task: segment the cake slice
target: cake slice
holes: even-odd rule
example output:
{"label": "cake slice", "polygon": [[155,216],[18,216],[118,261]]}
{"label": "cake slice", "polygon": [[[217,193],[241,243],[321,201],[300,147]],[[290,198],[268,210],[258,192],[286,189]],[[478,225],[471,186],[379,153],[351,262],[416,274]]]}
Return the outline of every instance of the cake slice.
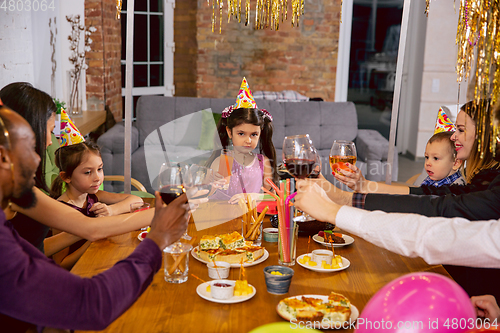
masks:
{"label": "cake slice", "polygon": [[232,249],[241,248],[245,246],[245,241],[242,235],[236,231],[232,232],[234,233],[228,234],[224,234],[219,236],[220,238],[219,242],[220,246],[224,249]]}
{"label": "cake slice", "polygon": [[246,261],[249,262],[254,262],[254,261],[259,259],[260,258],[264,255],[264,247],[256,246],[246,246],[240,249],[243,250],[244,250],[246,254]]}
{"label": "cake slice", "polygon": [[207,262],[211,262],[217,260],[217,254],[223,251],[222,249],[209,249],[205,250],[199,250],[198,253],[199,258]]}
{"label": "cake slice", "polygon": [[246,260],[246,252],[238,249],[226,249],[228,250],[223,250],[217,253],[215,259],[215,261],[223,261],[232,264],[237,264],[244,263]]}
{"label": "cake slice", "polygon": [[201,250],[210,249],[218,249],[220,245],[219,243],[220,239],[220,237],[219,236],[205,235],[201,238],[199,246]]}

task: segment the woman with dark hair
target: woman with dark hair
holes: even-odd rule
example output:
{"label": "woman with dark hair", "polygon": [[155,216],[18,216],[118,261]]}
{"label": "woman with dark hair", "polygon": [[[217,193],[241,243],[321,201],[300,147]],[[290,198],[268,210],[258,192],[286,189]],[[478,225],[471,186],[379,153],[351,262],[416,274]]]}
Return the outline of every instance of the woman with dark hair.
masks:
{"label": "woman with dark hair", "polygon": [[[0,98],[5,105],[22,115],[32,127],[36,136],[36,151],[40,156],[42,160],[36,174],[36,185],[34,192],[36,199],[36,203],[34,207],[26,209],[12,203],[10,207],[16,214],[11,220],[19,234],[36,247],[49,256],[70,245],[82,238],[92,241],[133,231],[149,225],[154,214],[152,210],[117,216],[107,216],[96,219],[85,216],[76,210],[51,198],[41,191],[48,193],[48,187],[44,181],[45,177],[43,170],[44,161],[46,156],[45,151],[48,145],[52,144],[50,134],[54,127],[55,113],[56,107],[51,97],[45,93],[35,88],[29,83],[18,82],[10,84],[0,90]],[[44,240],[50,227],[68,232],[50,237],[50,242],[46,242],[47,248],[44,249]]]}
{"label": "woman with dark hair", "polygon": [[16,82],[8,85],[0,90],[0,98],[4,104],[14,110],[27,120],[31,126],[35,134],[36,142],[36,151],[41,158],[41,162],[36,173],[36,186],[48,193],[49,188],[45,182],[45,170],[46,148],[52,144],[51,134],[55,126],[55,120],[57,108],[52,98],[44,92],[33,87],[30,83],[24,82]]}

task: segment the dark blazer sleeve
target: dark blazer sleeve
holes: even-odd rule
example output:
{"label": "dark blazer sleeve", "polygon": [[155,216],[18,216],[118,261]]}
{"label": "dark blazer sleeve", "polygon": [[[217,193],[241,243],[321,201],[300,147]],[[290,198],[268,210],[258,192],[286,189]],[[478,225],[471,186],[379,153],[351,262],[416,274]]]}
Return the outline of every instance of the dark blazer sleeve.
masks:
{"label": "dark blazer sleeve", "polygon": [[500,176],[497,176],[493,181],[489,183],[486,190],[459,194],[458,195],[451,193],[444,195],[400,195],[378,194],[367,194],[365,202],[365,209],[370,210],[381,210],[387,212],[414,213],[426,216],[462,217],[471,220],[479,220],[498,219],[500,216]]}

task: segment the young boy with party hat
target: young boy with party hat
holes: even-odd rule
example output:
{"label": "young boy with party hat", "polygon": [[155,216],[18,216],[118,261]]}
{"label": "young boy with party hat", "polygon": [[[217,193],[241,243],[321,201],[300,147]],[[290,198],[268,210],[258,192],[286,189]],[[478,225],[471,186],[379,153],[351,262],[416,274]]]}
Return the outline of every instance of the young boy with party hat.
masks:
{"label": "young boy with party hat", "polygon": [[454,143],[451,138],[455,130],[455,127],[442,108],[439,109],[434,134],[427,142],[425,153],[425,162],[424,169],[428,175],[420,185],[440,186],[452,184],[462,185],[466,184],[465,179],[462,175],[460,168],[463,161],[457,159]]}

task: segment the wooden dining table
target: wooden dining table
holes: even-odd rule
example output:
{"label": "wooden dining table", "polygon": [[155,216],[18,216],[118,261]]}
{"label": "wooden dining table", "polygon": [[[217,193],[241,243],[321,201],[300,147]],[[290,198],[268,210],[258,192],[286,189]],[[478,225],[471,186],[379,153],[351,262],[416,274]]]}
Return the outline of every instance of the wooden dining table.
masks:
{"label": "wooden dining table", "polygon": [[[410,258],[398,255],[373,245],[354,235],[350,235],[355,239],[351,245],[335,248],[335,253],[350,260],[350,265],[347,269],[330,273],[315,272],[296,264],[292,266],[294,273],[288,293],[283,295],[275,295],[267,292],[263,270],[267,266],[278,264],[278,247],[276,242],[261,242],[269,253],[269,258],[262,263],[246,268],[247,281],[257,290],[255,296],[241,303],[229,304],[222,304],[202,299],[195,290],[204,281],[209,281],[207,265],[189,256],[189,277],[187,282],[180,284],[167,283],[164,279],[163,267],[157,272],[151,284],[132,306],[102,332],[207,332],[248,332],[257,327],[271,322],[285,322],[276,311],[278,302],[287,297],[299,295],[329,295],[332,291],[342,294],[347,297],[360,313],[374,294],[390,281],[412,272],[432,272],[451,277],[441,265],[429,265],[419,258]],[[140,242],[138,238],[139,230],[99,241],[93,242],[71,271],[81,277],[91,277],[112,267],[115,263],[129,255]],[[234,230],[241,226],[241,219],[234,220],[203,230],[197,230],[201,225],[190,222],[188,228],[188,234],[199,239],[204,235],[218,234]],[[326,247],[312,240],[308,235],[299,232],[297,247],[297,256]],[[240,268],[231,268],[229,279],[238,280],[240,273]],[[264,227],[270,227],[269,217],[264,220]],[[351,333],[354,329],[342,329]],[[335,232],[343,232],[337,228]]]}

